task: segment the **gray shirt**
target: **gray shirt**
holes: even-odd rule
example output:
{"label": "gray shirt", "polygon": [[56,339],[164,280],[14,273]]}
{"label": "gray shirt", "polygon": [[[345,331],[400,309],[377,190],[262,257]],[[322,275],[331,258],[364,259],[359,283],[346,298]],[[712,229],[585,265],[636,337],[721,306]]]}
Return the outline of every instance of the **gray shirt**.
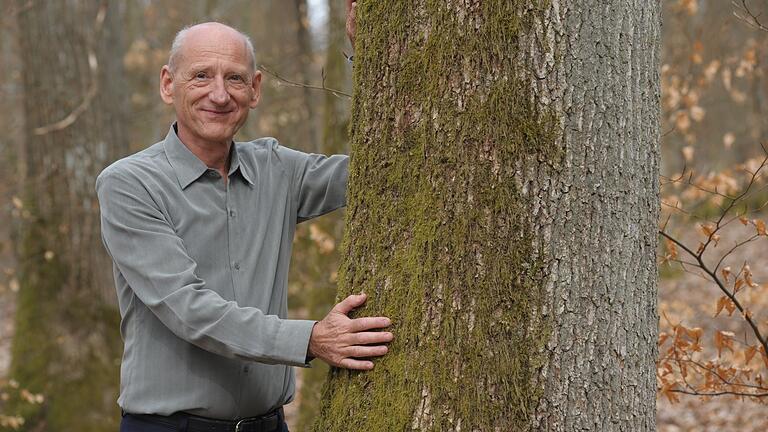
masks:
{"label": "gray shirt", "polygon": [[293,400],[294,378],[290,365],[305,366],[308,343],[314,321],[287,319],[287,276],[296,222],[324,214],[345,205],[348,157],[307,154],[283,147],[273,138],[233,143],[227,183],[216,171],[208,168],[180,141],[173,126],[164,140],[107,167],[95,181],[101,208],[102,239],[114,263],[114,275],[122,319],[121,332],[124,342],[119,403],[125,412],[167,415],[180,410],[212,418],[231,419],[262,414]]}

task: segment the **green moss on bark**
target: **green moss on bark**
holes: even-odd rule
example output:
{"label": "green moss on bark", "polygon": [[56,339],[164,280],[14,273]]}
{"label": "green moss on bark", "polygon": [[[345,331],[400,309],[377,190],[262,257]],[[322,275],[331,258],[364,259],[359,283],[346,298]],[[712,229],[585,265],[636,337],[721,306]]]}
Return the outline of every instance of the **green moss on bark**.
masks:
{"label": "green moss on bark", "polygon": [[384,315],[392,318],[395,337],[389,352],[370,373],[332,370],[316,431],[471,430],[524,430],[541,391],[532,384],[550,328],[541,318],[543,268],[535,256],[528,203],[515,183],[515,166],[523,157],[532,156],[556,164],[563,152],[556,146],[557,130],[555,115],[541,110],[530,90],[531,75],[518,61],[518,36],[529,31],[546,4],[499,0],[469,6],[436,0],[364,3],[360,3],[352,134],[353,153],[343,262],[340,272],[339,298],[362,290],[371,297],[360,315]]}

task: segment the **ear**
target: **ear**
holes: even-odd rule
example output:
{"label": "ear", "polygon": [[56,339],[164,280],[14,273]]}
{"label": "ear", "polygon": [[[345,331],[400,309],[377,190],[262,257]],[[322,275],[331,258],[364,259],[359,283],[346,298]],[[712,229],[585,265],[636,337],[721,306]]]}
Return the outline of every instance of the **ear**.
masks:
{"label": "ear", "polygon": [[163,101],[168,105],[173,104],[173,77],[167,64],[161,69],[160,78],[160,95]]}
{"label": "ear", "polygon": [[252,87],[253,93],[249,105],[251,109],[255,108],[258,104],[260,100],[261,94],[261,85],[262,73],[259,71],[255,71],[254,76],[252,82]]}

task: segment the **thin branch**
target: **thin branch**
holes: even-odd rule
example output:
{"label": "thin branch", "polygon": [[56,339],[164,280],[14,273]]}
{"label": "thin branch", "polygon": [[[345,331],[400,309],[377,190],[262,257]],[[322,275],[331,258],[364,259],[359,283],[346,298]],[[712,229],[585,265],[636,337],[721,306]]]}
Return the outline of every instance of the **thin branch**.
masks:
{"label": "thin branch", "polygon": [[[685,265],[681,263],[681,267],[685,273],[691,274],[692,275],[698,277],[703,280],[709,282],[709,279],[703,275],[699,273],[689,270]],[[698,267],[698,264],[693,266]]]}
{"label": "thin branch", "polygon": [[753,236],[741,242],[734,243],[736,244],[724,254],[722,256],[715,266],[713,271],[716,273],[726,258],[734,252],[735,250],[744,245],[751,242],[759,237],[758,233],[753,235]]}
{"label": "thin branch", "polygon": [[106,14],[106,4],[102,4],[97,13],[94,26],[94,35],[87,44],[87,53],[91,79],[89,87],[81,103],[72,111],[62,119],[53,123],[34,128],[32,132],[36,135],[44,135],[54,131],[62,130],[72,125],[89,107],[92,101],[98,93],[98,71],[99,67],[97,57],[93,47],[93,41],[98,39]]}
{"label": "thin branch", "polygon": [[[737,203],[745,199],[749,194],[751,189],[755,184],[760,172],[768,163],[768,154],[767,154],[756,171],[751,173],[750,179],[743,191],[738,195],[731,199],[728,205],[722,211],[715,225],[715,229],[709,234],[707,240],[704,244],[699,255],[699,259],[706,249],[713,240],[718,231],[723,227],[722,223],[727,214],[735,207]],[[768,351],[768,346],[766,348]]]}
{"label": "thin branch", "polygon": [[695,266],[693,267],[699,266],[695,263],[683,260],[676,258],[666,258],[666,261],[669,262],[674,262],[684,265]]}
{"label": "thin branch", "polygon": [[676,130],[676,125],[673,125],[672,128],[667,131],[663,133],[662,132],[661,138],[663,138],[667,136]]}
{"label": "thin branch", "polygon": [[681,389],[670,389],[671,392],[677,393],[681,393],[689,395],[698,396],[705,396],[703,397],[714,396],[729,395],[749,397],[754,397],[759,398],[764,397],[768,397],[768,392],[764,393],[750,393],[729,391],[709,392],[688,391]]}
{"label": "thin branch", "polygon": [[747,0],[743,0],[737,1],[732,1],[732,5],[740,10],[732,12],[736,18],[744,22],[753,28],[763,31],[768,31],[768,26],[764,25],[759,19],[762,14],[757,14],[753,12],[747,4]]}
{"label": "thin branch", "polygon": [[711,374],[715,376],[727,385],[743,387],[761,391],[768,391],[768,388],[761,386],[749,384],[736,383],[732,382],[724,377],[715,370],[692,359],[688,358],[679,360],[685,362],[690,363],[706,372]]}
{"label": "thin branch", "polygon": [[659,231],[660,234],[674,243],[696,259],[698,263],[697,267],[704,271],[723,293],[731,300],[752,329],[753,333],[764,349],[768,352],[768,340],[762,334],[759,328],[750,315],[746,313],[746,310],[734,294],[725,286],[716,273],[710,270],[703,261],[701,254],[697,254],[685,245],[664,231]]}
{"label": "thin branch", "polygon": [[343,91],[326,87],[323,80],[322,86],[319,86],[293,81],[283,77],[262,64],[259,66],[259,70],[263,71],[289,86],[294,87],[306,88],[309,89],[326,91],[332,94],[337,97],[343,97],[350,98],[353,96]]}

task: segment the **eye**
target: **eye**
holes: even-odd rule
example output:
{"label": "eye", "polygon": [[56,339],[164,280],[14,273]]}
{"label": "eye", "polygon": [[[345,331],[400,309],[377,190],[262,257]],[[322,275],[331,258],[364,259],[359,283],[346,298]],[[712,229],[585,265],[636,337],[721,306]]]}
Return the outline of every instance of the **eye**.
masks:
{"label": "eye", "polygon": [[232,81],[239,82],[244,82],[244,77],[241,75],[234,74],[236,75],[232,75],[228,78]]}
{"label": "eye", "polygon": [[196,78],[194,79],[200,80],[207,79],[208,77],[207,73],[203,71],[198,71],[200,72],[195,73],[194,77]]}

